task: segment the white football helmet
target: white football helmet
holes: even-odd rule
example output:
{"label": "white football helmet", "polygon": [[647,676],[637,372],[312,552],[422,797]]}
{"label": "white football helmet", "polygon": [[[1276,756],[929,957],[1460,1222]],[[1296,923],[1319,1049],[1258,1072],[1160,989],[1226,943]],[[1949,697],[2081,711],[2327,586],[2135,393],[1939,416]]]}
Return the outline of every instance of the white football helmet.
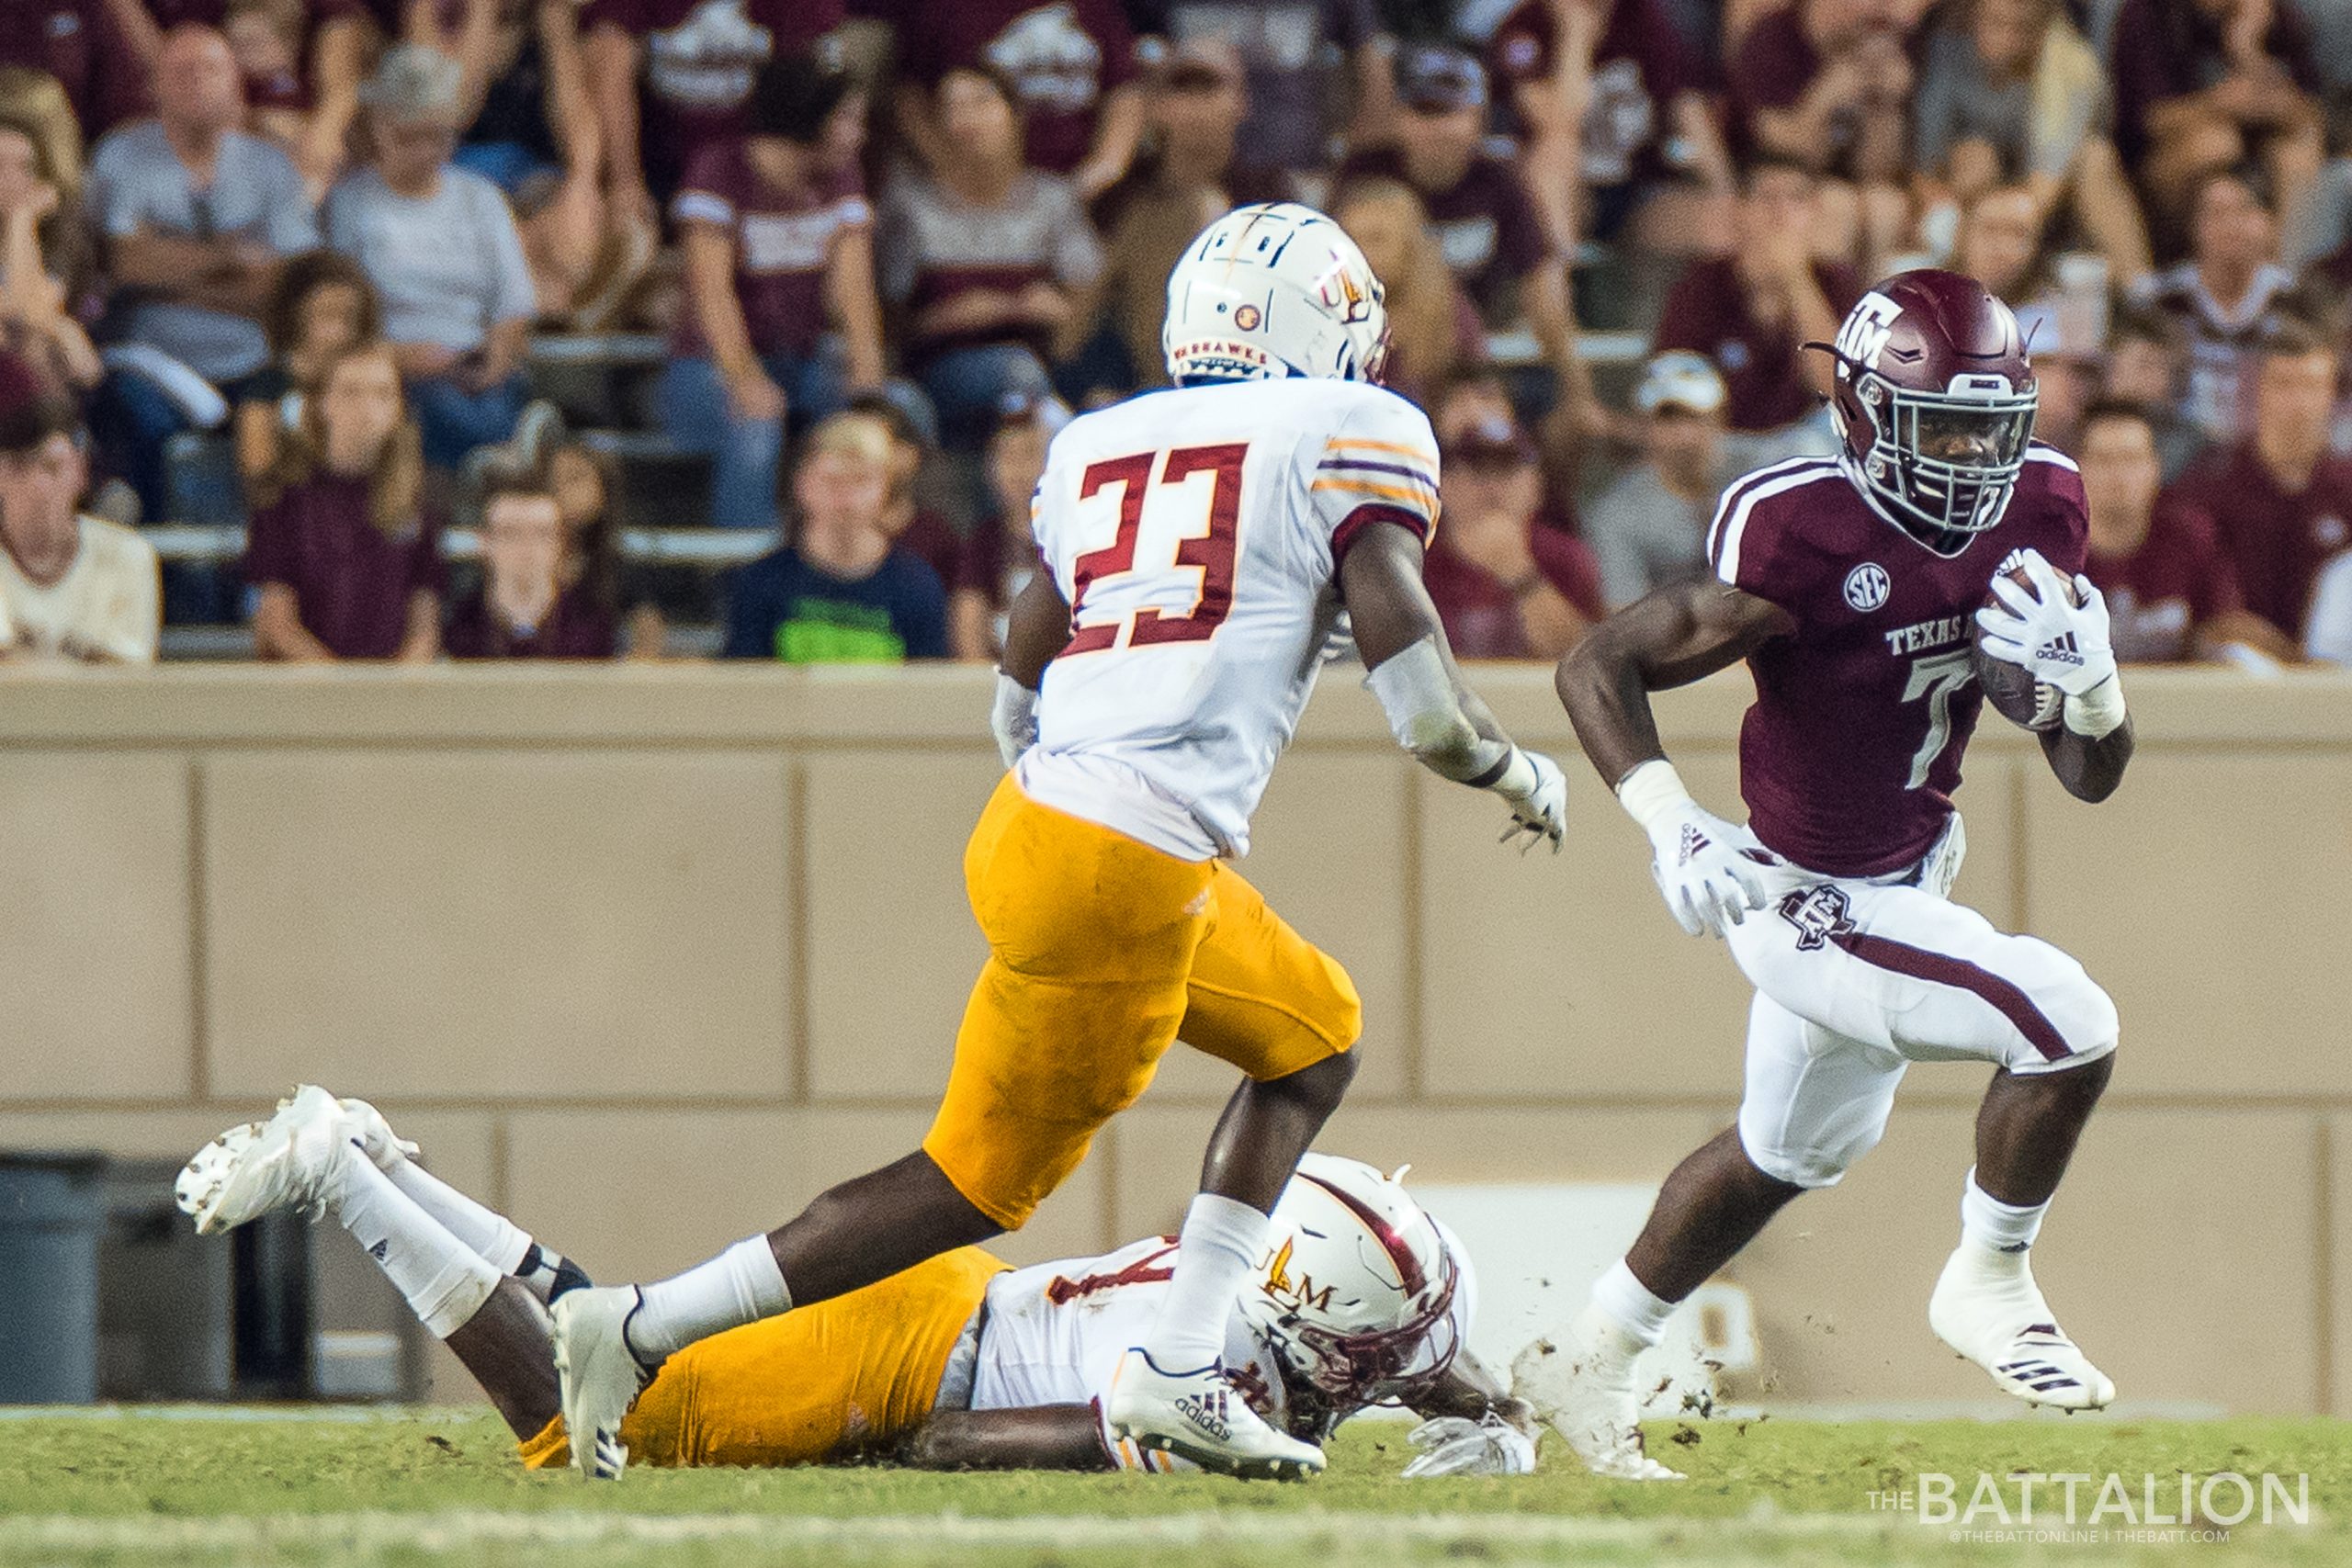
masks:
{"label": "white football helmet", "polygon": [[1461,1348],[1459,1325],[1468,1321],[1468,1279],[1457,1245],[1404,1190],[1399,1179],[1356,1160],[1309,1152],[1272,1213],[1261,1274],[1242,1298],[1243,1314],[1295,1377],[1344,1410],[1384,1402],[1405,1402],[1444,1372]]}
{"label": "white football helmet", "polygon": [[1170,272],[1162,344],[1169,375],[1181,385],[1194,379],[1249,379],[1300,377],[1376,382],[1387,348],[1387,321],[1382,287],[1357,245],[1331,218],[1298,203],[1269,203],[1238,209],[1213,221],[1190,245]]}

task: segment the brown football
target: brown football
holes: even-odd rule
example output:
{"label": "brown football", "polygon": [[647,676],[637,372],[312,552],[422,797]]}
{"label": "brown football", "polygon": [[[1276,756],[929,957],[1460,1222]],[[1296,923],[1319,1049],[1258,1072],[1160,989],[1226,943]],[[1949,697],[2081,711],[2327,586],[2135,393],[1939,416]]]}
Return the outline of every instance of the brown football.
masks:
{"label": "brown football", "polygon": [[[1981,628],[1972,628],[1972,661],[1975,677],[1987,703],[2007,719],[2031,731],[2043,732],[2055,728],[2063,718],[2063,694],[2054,687],[2039,681],[2026,668],[1986,653]],[[2038,599],[2039,593],[2022,567],[2016,567],[2005,575]],[[2071,582],[2060,578],[2070,603],[2081,602]],[[1988,586],[1985,605],[1997,606],[2001,603]]]}

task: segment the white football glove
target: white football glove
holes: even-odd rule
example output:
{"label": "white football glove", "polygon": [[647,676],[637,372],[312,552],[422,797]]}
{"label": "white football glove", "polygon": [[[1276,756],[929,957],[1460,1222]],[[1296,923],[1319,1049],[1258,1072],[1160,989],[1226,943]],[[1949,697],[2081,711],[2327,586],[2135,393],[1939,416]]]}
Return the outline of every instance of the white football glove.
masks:
{"label": "white football glove", "polygon": [[1528,767],[1510,766],[1491,788],[1510,805],[1514,823],[1503,832],[1501,842],[1518,842],[1522,852],[1548,839],[1555,855],[1560,852],[1566,830],[1567,784],[1564,772],[1547,756],[1521,750],[1519,754]]}
{"label": "white football glove", "polygon": [[1440,1417],[1423,1423],[1409,1433],[1407,1441],[1421,1452],[1401,1472],[1405,1479],[1462,1475],[1487,1476],[1532,1474],[1536,1466],[1536,1444],[1534,1438],[1491,1411],[1478,1421],[1461,1416]]}
{"label": "white football glove", "polygon": [[1636,767],[1618,784],[1619,800],[1650,837],[1653,849],[1652,873],[1671,913],[1688,934],[1724,936],[1730,927],[1741,924],[1748,912],[1764,908],[1769,897],[1758,862],[1751,858],[1737,829],[1695,804],[1671,764],[1659,758]]}
{"label": "white football glove", "polygon": [[1034,709],[1038,694],[1000,671],[991,715],[991,728],[1004,767],[1010,772],[1021,756],[1037,741],[1038,727]]}
{"label": "white football glove", "polygon": [[2000,604],[1981,607],[1976,617],[1985,652],[2030,671],[2036,679],[2072,697],[2082,697],[2118,674],[2111,642],[2109,613],[2102,594],[2087,578],[2077,574],[2072,583],[2083,602],[2071,604],[2057,572],[2040,553],[2027,548],[2019,560],[2035,592],[2031,593],[2005,573],[1996,577],[1990,586]]}

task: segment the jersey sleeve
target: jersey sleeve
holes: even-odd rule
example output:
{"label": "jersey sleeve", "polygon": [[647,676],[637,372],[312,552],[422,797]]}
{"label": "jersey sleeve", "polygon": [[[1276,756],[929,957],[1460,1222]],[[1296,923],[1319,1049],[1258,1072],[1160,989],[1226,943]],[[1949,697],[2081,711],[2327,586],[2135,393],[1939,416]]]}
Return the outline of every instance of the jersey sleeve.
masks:
{"label": "jersey sleeve", "polygon": [[2041,491],[2051,514],[2045,558],[2061,575],[2070,578],[2083,571],[2087,558],[2087,501],[2080,473],[2075,462],[2054,448],[2037,443],[2028,448],[2028,473],[2041,475]]}
{"label": "jersey sleeve", "polygon": [[1781,518],[1771,503],[1778,491],[1758,473],[1736,481],[1724,491],[1705,537],[1707,558],[1714,576],[1724,583],[1795,612],[1800,596],[1781,558]]}
{"label": "jersey sleeve", "polygon": [[1425,413],[1400,397],[1385,392],[1362,399],[1309,457],[1313,468],[1308,485],[1314,525],[1328,536],[1335,567],[1364,528],[1377,523],[1395,524],[1410,531],[1427,547],[1434,536],[1439,517],[1440,467],[1436,438]]}

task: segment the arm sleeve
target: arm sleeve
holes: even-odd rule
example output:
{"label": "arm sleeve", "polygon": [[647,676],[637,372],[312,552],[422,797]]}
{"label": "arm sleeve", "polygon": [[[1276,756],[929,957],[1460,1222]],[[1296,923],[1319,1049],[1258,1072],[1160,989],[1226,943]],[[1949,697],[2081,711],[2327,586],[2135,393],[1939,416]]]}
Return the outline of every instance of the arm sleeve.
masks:
{"label": "arm sleeve", "polygon": [[1363,397],[1317,452],[1306,455],[1311,466],[1308,487],[1313,530],[1328,545],[1333,570],[1362,529],[1376,523],[1396,524],[1415,534],[1426,547],[1434,536],[1439,516],[1440,468],[1436,438],[1425,413],[1394,393],[1379,392]]}
{"label": "arm sleeve", "polygon": [[736,200],[720,164],[727,150],[724,143],[705,146],[691,156],[669,210],[673,222],[703,221],[731,228],[737,219]]}

